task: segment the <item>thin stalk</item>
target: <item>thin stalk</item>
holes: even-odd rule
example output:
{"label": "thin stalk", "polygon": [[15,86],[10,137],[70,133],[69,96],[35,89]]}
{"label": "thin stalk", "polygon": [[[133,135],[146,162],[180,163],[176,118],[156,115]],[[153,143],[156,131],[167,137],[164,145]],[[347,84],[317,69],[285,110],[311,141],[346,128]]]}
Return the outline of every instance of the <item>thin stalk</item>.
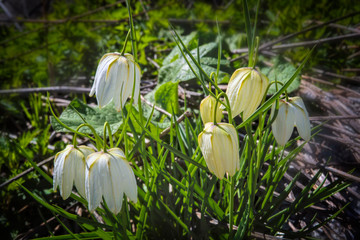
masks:
{"label": "thin stalk", "polygon": [[255,46],[254,51],[255,55],[254,58],[253,67],[255,67],[257,62],[259,49],[259,37],[256,37],[255,42]]}
{"label": "thin stalk", "polygon": [[106,136],[106,121],[103,128],[103,151],[106,152],[107,145]]}
{"label": "thin stalk", "polygon": [[[220,30],[217,19],[216,21],[218,34],[218,57],[217,62],[216,77],[215,81],[214,81],[217,86],[218,83],[219,74],[220,68],[221,56],[222,48],[221,37]],[[218,94],[217,91],[216,94]]]}
{"label": "thin stalk", "polygon": [[232,239],[233,235],[233,230],[234,216],[233,211],[234,213],[234,202],[235,184],[235,177],[233,177],[229,176],[231,183],[229,193],[230,206],[229,215],[229,239]]}
{"label": "thin stalk", "polygon": [[232,116],[230,103],[227,95],[225,94],[227,93],[222,92],[216,97],[216,101],[214,113],[214,124],[216,124],[216,115],[218,103],[221,102],[222,104],[222,101],[220,101],[220,97],[223,96],[224,96],[225,99],[227,104],[225,105],[224,105],[228,111],[228,119],[230,124],[232,124]]}
{"label": "thin stalk", "polygon": [[113,146],[113,141],[112,132],[110,126],[111,125],[107,122],[105,122],[105,124],[107,128],[109,136],[110,148],[113,148],[114,144]]}
{"label": "thin stalk", "polygon": [[246,34],[247,32],[247,38],[249,57],[249,61],[248,65],[249,67],[253,67],[253,51],[252,46],[253,48],[252,37],[253,37],[251,25],[250,20],[249,10],[248,7],[247,0],[243,0],[244,15]]}
{"label": "thin stalk", "polygon": [[131,31],[131,29],[130,29],[127,34],[124,42],[123,48],[120,54],[122,56],[124,56],[124,53],[127,45],[128,39],[130,35]]}
{"label": "thin stalk", "polygon": [[94,143],[95,141],[97,148],[97,149],[101,149],[102,147],[101,141],[102,143],[100,136],[97,134],[95,129],[89,124],[87,123],[85,123],[78,126],[77,130],[74,135],[73,140],[73,144],[75,148],[76,144],[76,140],[78,133],[79,130],[83,127],[88,127],[93,133],[95,137]]}
{"label": "thin stalk", "polygon": [[255,37],[256,33],[256,27],[258,18],[258,14],[260,5],[260,0],[257,1],[257,6],[256,11],[254,25],[252,31],[252,38],[251,45],[252,43],[251,50],[251,57],[252,59],[254,52],[255,54],[255,56],[253,60],[252,65],[251,67],[255,67],[257,60],[257,54],[259,46],[259,41],[258,37]]}
{"label": "thin stalk", "polygon": [[78,128],[74,131],[76,131],[73,138],[73,145],[76,149],[77,142],[78,141],[76,141],[79,130],[83,127],[88,127],[93,133],[95,137],[96,141],[95,140],[98,149],[102,148],[101,147],[101,139],[98,135],[95,130],[90,124],[86,123],[84,123],[77,127]]}
{"label": "thin stalk", "polygon": [[131,35],[132,49],[133,55],[136,62],[137,62],[137,52],[136,41],[136,36],[134,28],[133,20],[131,11],[131,7],[129,1],[130,0],[126,0],[126,5],[128,10],[129,18],[129,22],[131,31]]}

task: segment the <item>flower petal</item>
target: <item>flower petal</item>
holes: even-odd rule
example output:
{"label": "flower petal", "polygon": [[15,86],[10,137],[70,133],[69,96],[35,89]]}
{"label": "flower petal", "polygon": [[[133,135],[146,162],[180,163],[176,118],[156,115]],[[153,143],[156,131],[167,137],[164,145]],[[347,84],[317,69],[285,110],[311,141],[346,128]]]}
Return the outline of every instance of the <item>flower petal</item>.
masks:
{"label": "flower petal", "polygon": [[299,97],[295,97],[291,99],[291,102],[294,106],[295,120],[295,124],[299,133],[299,134],[305,141],[309,141],[311,137],[311,130],[309,118],[308,113],[303,102],[303,100]]}
{"label": "flower petal", "polygon": [[242,99],[241,90],[243,88],[244,80],[250,73],[249,69],[245,68],[241,68],[241,69],[236,70],[233,74],[228,84],[227,90],[226,93],[229,99],[229,100],[231,107],[233,117],[240,114],[243,110],[241,104]]}
{"label": "flower petal", "polygon": [[114,88],[117,89],[114,98],[115,107],[117,111],[121,111],[123,107],[125,104],[126,103],[122,101],[122,94],[127,75],[128,75],[128,72],[126,60],[124,57],[120,57],[118,60],[119,64],[119,66],[116,84],[115,84]]}
{"label": "flower petal", "polygon": [[228,142],[227,146],[223,150],[228,153],[228,159],[227,164],[225,168],[225,172],[228,172],[230,176],[233,176],[240,167],[239,150],[239,144],[238,135],[236,130],[233,125],[225,123],[220,123],[219,126],[225,130],[227,134],[226,137]]}
{"label": "flower petal", "polygon": [[74,156],[74,164],[73,162],[74,170],[73,168],[74,174],[74,184],[77,190],[82,197],[86,198],[85,189],[85,174],[86,168],[85,157],[83,153],[77,150],[73,152],[74,155],[76,154],[77,155],[76,157]]}
{"label": "flower petal", "polygon": [[200,133],[198,137],[199,146],[200,148],[206,163],[210,171],[213,172],[219,179],[220,174],[216,167],[215,158],[214,158],[212,142],[212,133],[213,123],[209,122],[210,123],[206,123],[203,132]]}
{"label": "flower petal", "polygon": [[293,107],[289,104],[283,101],[280,101],[278,114],[275,120],[272,124],[272,131],[274,136],[276,140],[279,145],[284,146],[290,138],[293,131],[294,123],[294,112]]}
{"label": "flower petal", "polygon": [[60,193],[64,200],[67,199],[70,195],[72,191],[74,181],[75,173],[75,165],[77,154],[74,154],[75,152],[71,153],[69,153],[65,155],[64,160],[62,175],[62,180],[60,186]]}
{"label": "flower petal", "polygon": [[87,165],[85,177],[85,187],[86,197],[88,201],[89,205],[89,211],[93,211],[100,205],[102,197],[101,174],[101,169],[99,169],[99,163],[97,160],[101,157],[102,153],[101,152],[97,152],[88,156],[86,163]]}
{"label": "flower petal", "polygon": [[141,70],[139,66],[135,61],[134,64],[136,77],[135,75],[135,85],[134,98],[134,102],[132,102],[136,105],[137,105],[140,92],[140,86],[141,74]]}
{"label": "flower petal", "polygon": [[118,161],[121,172],[122,180],[122,182],[126,183],[123,185],[124,192],[129,198],[129,199],[135,203],[137,202],[137,188],[136,179],[133,171],[127,160],[125,158],[121,158],[118,154],[117,156],[119,156]]}

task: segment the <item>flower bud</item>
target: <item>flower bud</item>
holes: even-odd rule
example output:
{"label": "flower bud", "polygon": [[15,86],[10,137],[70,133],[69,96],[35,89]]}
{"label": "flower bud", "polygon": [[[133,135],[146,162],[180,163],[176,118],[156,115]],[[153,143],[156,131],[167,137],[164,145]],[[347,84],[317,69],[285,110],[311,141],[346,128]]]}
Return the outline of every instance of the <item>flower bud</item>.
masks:
{"label": "flower bud", "polygon": [[[290,98],[288,102],[284,100],[279,100],[279,106],[278,113],[276,118],[272,124],[272,131],[275,138],[278,144],[282,146],[285,146],[292,134],[294,126],[296,126],[300,136],[306,141],[309,141],[311,136],[311,130],[309,118],[308,113],[302,100],[300,97],[296,97]],[[271,117],[274,115],[276,104],[272,104]]]}
{"label": "flower bud", "polygon": [[229,99],[231,109],[233,118],[243,112],[243,120],[246,120],[257,108],[261,102],[268,86],[269,82],[268,78],[258,70],[249,67],[245,67],[236,70],[231,77],[230,81],[229,81],[226,93]]}
{"label": "flower bud", "polygon": [[[214,120],[215,108],[216,104],[216,100],[215,98],[211,96],[208,96],[202,100],[200,104],[200,113],[203,123],[205,124],[208,122],[213,122]],[[220,103],[217,104],[216,115],[216,122],[220,122],[223,116],[222,112],[221,105]]]}
{"label": "flower bud", "polygon": [[113,100],[117,111],[121,111],[125,104],[128,97],[132,95],[133,88],[135,80],[134,104],[137,104],[140,88],[140,80],[141,74],[139,65],[134,60],[132,55],[125,53],[123,56],[116,52],[106,54],[102,57],[99,63],[92,88],[90,94],[91,97],[95,94],[100,108],[108,104]]}
{"label": "flower bud", "polygon": [[239,159],[239,145],[237,132],[233,125],[226,123],[221,123],[215,124],[211,122],[207,122],[204,129],[199,135],[198,138],[199,146],[209,169],[212,172],[220,179],[224,178],[225,171],[231,176],[233,176],[239,168],[240,164]]}
{"label": "flower bud", "polygon": [[79,146],[76,148],[72,145],[68,145],[64,150],[56,154],[54,161],[53,184],[53,188],[55,192],[58,185],[60,189],[60,194],[64,200],[70,196],[73,186],[74,185],[81,196],[85,197],[85,160],[88,155],[94,152],[92,148],[85,146]]}
{"label": "flower bud", "polygon": [[89,205],[89,210],[92,211],[98,207],[102,201],[102,197],[103,197],[110,211],[116,214],[120,212],[122,205],[124,192],[128,198],[134,202],[137,202],[137,188],[135,176],[122,150],[118,148],[112,148],[103,153],[103,151],[94,153],[88,156],[86,163],[87,164],[85,185],[86,194]]}

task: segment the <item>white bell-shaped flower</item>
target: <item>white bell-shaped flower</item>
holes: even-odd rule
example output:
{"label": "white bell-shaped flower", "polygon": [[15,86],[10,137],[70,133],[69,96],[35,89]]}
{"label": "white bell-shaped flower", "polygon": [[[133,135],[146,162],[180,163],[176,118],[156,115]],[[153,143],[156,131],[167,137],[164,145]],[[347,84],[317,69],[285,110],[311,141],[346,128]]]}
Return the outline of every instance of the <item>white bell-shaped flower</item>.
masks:
{"label": "white bell-shaped flower", "polygon": [[[200,104],[200,113],[203,123],[205,124],[208,122],[213,122],[214,118],[216,102],[216,100],[215,98],[211,96],[208,96],[202,100]],[[218,103],[216,113],[216,121],[219,122],[220,122],[223,116],[222,112],[221,105],[222,104]]]}
{"label": "white bell-shaped flower", "polygon": [[247,67],[236,69],[232,75],[228,85],[226,93],[229,99],[231,109],[233,118],[243,112],[244,121],[256,110],[264,96],[266,90],[268,86],[269,82],[268,78],[257,69]]}
{"label": "white bell-shaped flower", "polygon": [[237,132],[233,125],[226,123],[221,123],[215,124],[211,122],[207,122],[204,129],[199,135],[198,138],[199,146],[201,150],[208,167],[210,171],[214,173],[219,179],[223,178],[226,172],[232,177],[240,167],[239,154],[239,145]]}
{"label": "white bell-shaped flower", "polygon": [[96,94],[97,101],[100,108],[108,104],[112,99],[118,112],[121,111],[125,104],[128,97],[131,97],[135,80],[134,104],[137,104],[140,90],[140,85],[141,71],[139,65],[135,61],[132,55],[126,53],[122,56],[119,52],[104,54],[99,63],[92,88],[89,96]]}
{"label": "white bell-shaped flower", "polygon": [[[282,146],[285,146],[292,134],[294,126],[296,126],[300,136],[306,141],[309,141],[311,136],[311,128],[308,113],[306,109],[302,99],[299,97],[289,98],[288,102],[284,100],[279,100],[279,106],[278,113],[275,120],[272,124],[272,131],[275,138],[278,144]],[[275,102],[272,106],[271,117],[273,117],[275,110]]]}
{"label": "white bell-shaped flower", "polygon": [[137,202],[137,188],[135,176],[122,150],[118,148],[112,148],[103,153],[103,151],[94,153],[88,156],[86,163],[87,164],[86,173],[86,194],[89,205],[89,210],[93,211],[100,205],[103,197],[109,209],[109,210],[115,214],[119,213],[121,209],[123,200],[123,194],[125,193],[127,197],[134,202]]}
{"label": "white bell-shaped flower", "polygon": [[91,148],[86,146],[77,146],[76,148],[72,145],[68,145],[63,151],[59,152],[55,155],[54,163],[53,182],[53,188],[55,192],[59,185],[60,194],[65,201],[70,195],[74,184],[81,197],[85,197],[85,179],[86,157],[95,151]]}

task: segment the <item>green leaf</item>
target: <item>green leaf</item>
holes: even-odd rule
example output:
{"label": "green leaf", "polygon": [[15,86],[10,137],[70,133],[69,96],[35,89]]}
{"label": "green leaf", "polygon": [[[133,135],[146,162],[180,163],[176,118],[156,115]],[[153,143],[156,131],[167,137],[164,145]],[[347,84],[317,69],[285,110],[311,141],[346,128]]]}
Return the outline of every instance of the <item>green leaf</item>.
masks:
{"label": "green leaf", "polygon": [[[283,57],[279,56],[272,61],[274,65],[271,67],[265,67],[261,69],[262,73],[266,75],[269,79],[271,81],[275,81],[275,77],[278,82],[285,84],[288,79],[290,79],[293,74],[296,70],[296,68],[290,63],[286,61]],[[297,75],[294,80],[289,86],[287,89],[288,93],[292,92],[298,89],[300,85],[300,79],[299,75]],[[268,94],[275,94],[276,92],[275,84],[272,84],[269,89]],[[280,85],[278,85],[278,90],[280,87]]]}
{"label": "green leaf", "polygon": [[169,82],[162,84],[156,91],[154,96],[155,100],[155,104],[166,110],[168,112],[175,114],[179,114],[180,109],[178,101],[178,82]]}
{"label": "green leaf", "polygon": [[[180,110],[178,99],[178,82],[167,82],[157,86],[154,90],[153,90],[145,96],[148,101],[165,110],[170,113],[179,114]],[[158,111],[154,111],[152,117],[151,123],[157,127],[164,129],[170,126],[170,119],[167,117],[163,117],[164,115]],[[146,104],[142,104],[144,118],[148,118],[152,112],[152,108]]]}
{"label": "green leaf", "polygon": [[[111,103],[101,109],[97,107],[91,107],[85,104],[81,101],[75,98],[65,110],[64,110],[59,118],[62,122],[71,128],[76,129],[80,125],[84,123],[84,119],[88,123],[92,125],[98,134],[102,136],[103,134],[104,123],[109,122],[112,133],[114,133],[118,130],[122,123],[122,118],[121,113],[117,112],[114,107],[113,103]],[[55,131],[60,132],[71,132],[62,126],[51,116],[51,124]],[[79,130],[83,133],[92,134],[91,129],[84,127]]]}
{"label": "green leaf", "polygon": [[[178,48],[174,48],[168,56],[163,62],[163,66],[159,70],[159,83],[165,82],[174,81],[180,80],[181,81],[186,81],[191,80],[195,78],[195,76],[189,67],[181,52]],[[199,46],[199,56],[201,60],[201,66],[206,73],[206,74],[210,76],[211,72],[216,72],[218,52],[218,44],[215,40],[214,42],[207,43]],[[196,41],[197,39],[197,35],[193,33],[188,36],[184,38],[184,45],[188,48],[195,59],[198,59],[198,54]],[[226,72],[230,72],[229,61],[224,58],[220,62],[221,69],[224,70],[219,72],[218,82],[227,82],[229,79],[229,74]],[[193,62],[189,62],[198,74],[200,74],[196,66]]]}

